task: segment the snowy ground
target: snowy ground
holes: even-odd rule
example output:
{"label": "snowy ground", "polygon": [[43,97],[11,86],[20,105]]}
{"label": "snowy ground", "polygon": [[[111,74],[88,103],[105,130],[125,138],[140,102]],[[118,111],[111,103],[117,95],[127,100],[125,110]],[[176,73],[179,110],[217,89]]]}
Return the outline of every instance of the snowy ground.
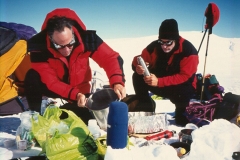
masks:
{"label": "snowy ground", "polygon": [[[212,159],[231,160],[231,156],[234,151],[240,151],[240,128],[234,124],[226,120],[216,120],[211,123],[208,127],[202,127],[196,130],[195,137],[191,146],[191,153],[183,159],[188,160],[209,160],[205,155],[206,151],[202,148],[208,148],[213,155],[211,155]],[[124,153],[126,160],[136,160],[134,159],[145,160],[147,156],[149,160],[153,160],[157,158],[161,158],[168,160],[179,160],[179,158],[171,154],[171,157],[168,153],[175,153],[172,149],[164,145],[164,143],[168,144],[179,141],[178,133],[186,127],[179,127],[174,124],[172,117],[175,107],[169,100],[156,100],[156,113],[166,113],[169,120],[168,130],[172,130],[176,131],[176,135],[169,139],[161,139],[160,141],[154,142],[149,141],[149,146],[139,147],[132,147],[130,151],[124,150],[113,150],[109,147],[107,151],[107,156],[106,160],[118,160],[117,156],[118,157]],[[10,116],[0,117],[0,160],[7,160],[13,158],[25,157],[34,156],[38,155],[41,151],[41,148],[37,147],[34,147],[29,150],[23,151],[18,149],[15,143],[15,139],[16,131],[21,122],[20,118],[20,114]],[[137,146],[139,145],[139,141],[146,142],[141,138],[135,138],[131,137],[131,142]],[[217,144],[221,141],[221,145]],[[203,159],[199,157],[205,156]],[[217,133],[221,132],[221,134]],[[194,151],[198,150],[198,152]]]}
{"label": "snowy ground", "polygon": [[[1,116],[0,119],[0,159],[3,160],[13,158],[35,156],[39,154],[41,150],[42,149],[38,147],[34,147],[30,150],[22,151],[18,149],[15,143],[15,141],[17,129],[21,123],[20,117],[21,113],[17,114],[16,114],[8,116]],[[169,113],[169,117],[174,111],[174,106],[170,101],[166,100],[162,101],[157,101],[157,106],[156,113],[165,113]],[[180,131],[181,127],[172,126],[174,130]]]}
{"label": "snowy ground", "polygon": [[[205,57],[206,49],[206,44],[207,34],[203,43],[199,54],[200,62],[198,69],[198,73],[203,73],[205,58],[207,59],[206,64],[206,74],[208,73],[216,75],[217,79],[221,85],[225,88],[225,92],[231,92],[240,95],[240,63],[238,62],[240,58],[240,39],[229,38],[225,38],[219,37],[213,34],[214,35],[210,35],[208,53],[207,57]],[[134,92],[132,85],[131,75],[132,76],[131,64],[133,57],[140,54],[143,48],[147,46],[150,42],[157,39],[157,35],[152,36],[136,38],[116,39],[111,39],[105,40],[113,49],[120,53],[124,60],[124,68],[126,79],[126,88],[128,94],[133,94]],[[19,118],[20,114],[16,115],[0,117],[0,159],[3,160],[13,158],[31,156],[36,155],[40,152],[40,148],[33,148],[27,151],[23,151],[17,150],[16,146],[13,142],[12,147],[11,144],[15,139],[16,131],[21,122]],[[195,46],[198,49],[204,33],[196,32],[180,32],[181,36],[182,36],[192,42]],[[168,101],[157,102],[157,112],[165,112],[171,115],[174,111],[174,106]],[[97,71],[97,78],[101,79],[100,83],[105,83],[107,80],[106,76],[103,70],[98,67],[95,63],[91,61],[92,69]],[[8,144],[10,145],[9,150],[4,146],[4,140],[10,140]],[[178,130],[180,129],[173,125],[174,129]],[[237,137],[236,140],[240,142],[240,138]],[[229,156],[226,160],[230,160]],[[228,126],[226,123],[226,130]],[[216,144],[218,142],[211,142]],[[237,130],[236,133],[240,133]],[[218,144],[221,146],[224,144]],[[228,147],[228,144],[224,145]],[[227,134],[225,132],[225,137]],[[219,148],[216,149],[220,150]]]}
{"label": "snowy ground", "polygon": [[[207,32],[199,52],[199,64],[197,72],[203,74],[204,69],[205,57],[206,61],[205,74],[214,74],[219,82],[225,89],[226,92],[231,92],[240,95],[240,65],[239,61],[240,57],[240,38],[225,38],[212,34],[209,35],[209,39],[208,50],[206,50],[208,34]],[[136,38],[114,39],[109,39],[105,40],[107,44],[120,54],[124,60],[124,71],[126,79],[126,85],[127,93],[130,94],[134,93],[132,82],[132,73],[131,64],[134,56],[141,54],[142,50],[151,42],[159,37],[156,35],[151,36]],[[180,35],[184,38],[190,41],[195,47],[198,51],[203,35],[203,33],[195,31],[189,32],[180,32]],[[97,76],[105,82],[108,81],[105,72],[95,63],[91,60],[92,69],[98,71]],[[207,57],[205,55],[207,51]]]}

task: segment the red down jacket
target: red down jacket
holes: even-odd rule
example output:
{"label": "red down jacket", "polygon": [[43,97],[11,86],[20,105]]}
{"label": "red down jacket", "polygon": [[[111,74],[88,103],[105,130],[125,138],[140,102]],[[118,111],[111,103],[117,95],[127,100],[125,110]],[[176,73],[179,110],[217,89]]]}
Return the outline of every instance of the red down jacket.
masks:
{"label": "red down jacket", "polygon": [[[177,86],[182,85],[184,90],[185,89],[184,85],[192,85],[195,89],[196,87],[196,78],[195,74],[197,70],[199,59],[197,51],[193,45],[187,40],[181,37],[179,39],[179,46],[169,57],[168,54],[164,53],[160,45],[157,40],[151,43],[145,48],[143,50],[141,55],[144,60],[144,61],[149,63],[149,68],[150,72],[156,75],[158,79],[158,87],[166,87]],[[137,61],[136,56],[133,60],[132,65],[133,70],[135,71],[135,68],[137,64]]]}
{"label": "red down jacket", "polygon": [[[84,37],[89,33],[83,23],[74,11],[67,8],[59,8],[61,9],[56,9],[49,13],[48,13],[42,26],[41,32],[36,35],[28,41],[28,49],[31,53],[31,62],[32,68],[40,74],[42,83],[45,83],[48,89],[58,94],[64,98],[71,100],[76,100],[76,96],[78,92],[85,94],[90,92],[91,85],[90,84],[92,77],[91,69],[89,65],[89,57],[93,59],[100,67],[104,69],[108,77],[111,88],[112,86],[117,83],[124,85],[125,80],[123,70],[123,61],[120,55],[112,49],[104,42],[94,32],[95,39],[91,42],[85,42]],[[59,16],[64,16],[73,20],[75,24],[73,28],[76,39],[78,45],[74,47],[69,60],[68,60],[63,56],[54,48],[49,39],[47,35],[45,30],[48,19],[56,15]],[[91,48],[92,44],[96,47]]]}

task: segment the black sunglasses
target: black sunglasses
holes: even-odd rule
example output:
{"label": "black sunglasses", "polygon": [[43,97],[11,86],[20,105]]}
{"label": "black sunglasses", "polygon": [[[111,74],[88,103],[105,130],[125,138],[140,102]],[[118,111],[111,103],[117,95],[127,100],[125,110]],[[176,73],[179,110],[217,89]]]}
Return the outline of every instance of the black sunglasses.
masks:
{"label": "black sunglasses", "polygon": [[76,41],[75,40],[74,34],[73,33],[71,42],[65,45],[56,44],[51,37],[51,40],[53,44],[56,49],[62,49],[66,47],[70,48],[71,47],[75,44]]}
{"label": "black sunglasses", "polygon": [[158,43],[160,43],[160,45],[164,45],[165,44],[167,46],[171,46],[172,45],[174,40],[165,41],[159,40],[158,39]]}

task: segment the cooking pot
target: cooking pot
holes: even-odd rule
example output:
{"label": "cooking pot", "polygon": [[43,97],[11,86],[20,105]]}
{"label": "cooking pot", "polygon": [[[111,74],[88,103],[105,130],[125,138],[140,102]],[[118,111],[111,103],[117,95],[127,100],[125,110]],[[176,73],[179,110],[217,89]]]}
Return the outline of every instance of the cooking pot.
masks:
{"label": "cooking pot", "polygon": [[192,135],[191,135],[194,130],[195,129],[182,129],[179,133],[179,141],[182,142],[189,144],[193,143],[192,142]]}
{"label": "cooking pot", "polygon": [[97,121],[98,124],[101,129],[106,131],[107,129],[107,120],[109,111],[109,107],[110,103],[114,101],[118,101],[118,97],[116,93],[115,93],[113,89],[109,88],[105,88],[100,90],[99,90],[92,94],[88,99],[86,103],[86,107],[90,110],[91,110],[94,116]]}

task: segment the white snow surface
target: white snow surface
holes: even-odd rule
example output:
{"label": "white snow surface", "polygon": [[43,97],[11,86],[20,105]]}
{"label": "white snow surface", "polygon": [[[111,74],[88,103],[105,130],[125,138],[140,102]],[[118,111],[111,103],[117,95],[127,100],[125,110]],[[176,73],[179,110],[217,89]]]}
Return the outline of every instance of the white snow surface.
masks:
{"label": "white snow surface", "polygon": [[[214,74],[221,85],[225,88],[225,92],[231,92],[240,95],[240,63],[238,62],[240,59],[240,38],[225,38],[212,34],[206,33],[199,54],[199,61],[198,72],[203,74],[204,64],[206,61],[205,74]],[[188,156],[187,160],[196,160],[196,156],[202,160],[211,158],[218,158],[226,160],[231,160],[230,154],[234,151],[240,151],[239,145],[240,143],[239,134],[240,136],[239,128],[225,120],[221,121],[219,120],[208,126],[203,128],[197,129],[193,137],[196,142],[192,146],[192,154]],[[107,44],[121,55],[124,61],[124,70],[126,81],[126,88],[127,94],[134,94],[132,83],[132,72],[131,64],[134,56],[141,54],[142,50],[150,43],[158,38],[158,35],[153,35],[151,36],[136,38],[108,39],[104,40]],[[21,122],[19,118],[21,113],[8,116],[0,116],[0,159],[3,160],[13,158],[33,156],[38,154],[42,149],[35,147],[27,151],[18,151],[15,145],[8,147],[4,146],[4,140],[14,141],[17,128]],[[196,31],[190,31],[188,32],[180,32],[181,36],[193,43],[198,51],[204,33]],[[156,112],[163,112],[170,113],[174,112],[175,107],[170,101],[166,100],[156,101],[157,109],[156,107]],[[97,71],[96,77],[98,77],[97,82],[107,84],[108,80],[104,71],[94,62],[90,59],[91,66],[93,70]],[[142,155],[147,153],[151,153],[150,148],[139,149]],[[178,132],[184,128],[172,125],[168,127]],[[218,142],[224,143],[223,138],[227,136],[227,140],[224,145],[227,147],[219,147]],[[221,132],[224,136],[219,135],[214,137],[213,132],[215,134]],[[152,157],[152,159],[158,158],[153,156],[154,155],[146,155],[146,157]],[[118,152],[122,154],[124,151],[114,151],[113,154]],[[194,147],[200,151],[198,152],[194,152]],[[209,38],[208,50],[207,48],[207,39]],[[208,137],[208,141],[203,140],[204,137]],[[196,144],[200,144],[206,148],[202,148]],[[130,156],[134,157],[133,155],[135,150],[134,149]],[[210,156],[203,156],[204,153]],[[209,127],[214,127],[214,131]],[[112,153],[108,153],[109,158]],[[208,151],[204,151],[207,147]],[[217,130],[216,126],[220,127]],[[201,134],[206,134],[202,137]],[[235,133],[231,135],[232,131]],[[228,150],[222,150],[220,149],[228,149]],[[235,150],[229,150],[230,148]]]}
{"label": "white snow surface", "polygon": [[[225,92],[231,92],[236,94],[240,94],[240,63],[238,62],[240,58],[240,38],[226,38],[220,37],[216,35],[206,33],[204,38],[204,33],[196,31],[191,31],[187,32],[180,32],[180,36],[181,36],[191,42],[196,48],[198,50],[201,42],[203,38],[203,42],[199,52],[199,64],[197,73],[203,74],[204,70],[204,65],[206,61],[205,70],[205,74],[214,74],[219,82],[221,86],[225,87]],[[121,55],[124,61],[124,67],[123,65],[126,81],[126,89],[128,94],[134,94],[134,90],[132,84],[132,76],[133,72],[131,66],[132,61],[134,56],[140,55],[143,49],[154,40],[158,39],[158,35],[153,35],[151,36],[136,38],[109,39],[104,40],[107,44]],[[99,68],[99,67],[95,62],[91,60],[92,69],[98,71],[97,76],[105,82],[108,81],[107,77],[103,69]],[[207,47],[207,40],[209,37],[208,50]]]}

